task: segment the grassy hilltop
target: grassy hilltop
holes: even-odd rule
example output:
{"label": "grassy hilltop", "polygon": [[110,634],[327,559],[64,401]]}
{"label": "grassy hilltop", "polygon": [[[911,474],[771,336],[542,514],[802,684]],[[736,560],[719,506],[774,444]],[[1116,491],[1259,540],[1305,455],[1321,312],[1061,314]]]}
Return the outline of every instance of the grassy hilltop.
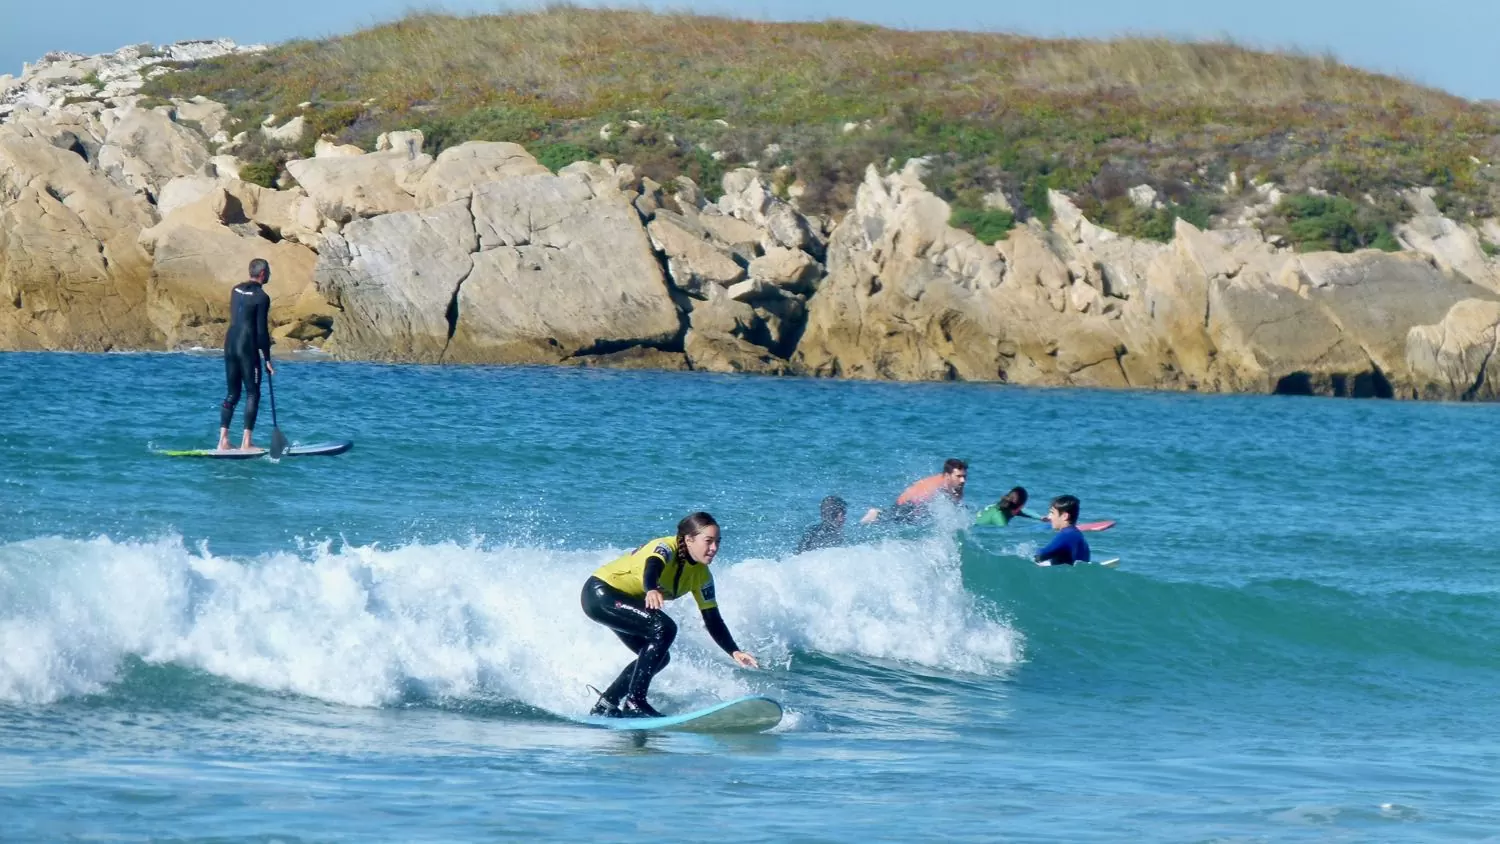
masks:
{"label": "grassy hilltop", "polygon": [[[1396,192],[1415,186],[1435,186],[1443,212],[1458,218],[1500,214],[1500,112],[1499,108],[1316,57],[1254,51],[1223,43],[1181,43],[1159,39],[1045,40],[998,34],[902,31],[849,22],[767,23],[692,15],[555,7],[543,11],[474,17],[422,14],[329,40],[288,42],[268,52],[203,61],[152,81],[145,92],[159,97],[205,95],[230,105],[242,129],[302,113],[314,128],[298,150],[250,149],[265,170],[292,155],[309,154],[315,135],[326,133],[368,147],[377,133],[394,128],[423,128],[431,152],[470,139],[520,141],[550,167],[599,156],[631,162],[659,181],[686,173],[712,193],[723,171],[750,161],[777,173],[776,188],[791,191],[807,213],[842,214],[868,163],[931,155],[930,184],[955,208],[955,221],[991,240],[1011,225],[1013,215],[985,209],[984,194],[1002,188],[1019,217],[1047,216],[1046,190],[1069,191],[1092,218],[1129,234],[1167,239],[1176,215],[1200,223],[1255,198],[1224,184],[1272,181],[1290,194],[1267,222],[1307,248],[1391,247],[1389,227],[1408,215]],[[1124,193],[1142,182],[1157,188],[1167,207],[1140,212]],[[1304,195],[1309,187],[1332,192],[1326,199]]]}

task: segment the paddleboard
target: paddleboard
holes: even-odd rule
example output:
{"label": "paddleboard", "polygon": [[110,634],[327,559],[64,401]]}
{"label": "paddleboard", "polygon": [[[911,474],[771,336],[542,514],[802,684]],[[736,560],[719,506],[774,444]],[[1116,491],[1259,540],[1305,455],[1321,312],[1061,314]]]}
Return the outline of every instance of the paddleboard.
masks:
{"label": "paddleboard", "polygon": [[[1096,565],[1102,567],[1114,568],[1118,566],[1120,562],[1120,558],[1116,557],[1097,561],[1087,561],[1077,562],[1073,565]],[[1044,561],[1035,563],[1040,567],[1054,567],[1053,563]]]}
{"label": "paddleboard", "polygon": [[267,455],[268,451],[262,448],[251,448],[249,449],[200,449],[178,450],[162,450],[157,453],[172,457],[193,457],[240,460],[257,458]]}
{"label": "paddleboard", "polygon": [[708,733],[756,733],[770,729],[779,723],[783,714],[782,706],[773,699],[762,696],[746,696],[689,712],[654,718],[635,718],[592,716],[582,716],[574,719],[583,724],[618,731],[674,731]]}
{"label": "paddleboard", "polygon": [[305,445],[295,445],[288,447],[283,456],[332,456],[342,454],[352,449],[353,441],[332,441],[321,443]]}
{"label": "paddleboard", "polygon": [[[263,457],[269,454],[268,449],[255,447],[248,449],[224,449],[159,450],[157,453],[173,457],[188,457],[243,460]],[[332,456],[348,452],[353,446],[352,441],[331,441],[317,444],[289,446],[282,456]]]}

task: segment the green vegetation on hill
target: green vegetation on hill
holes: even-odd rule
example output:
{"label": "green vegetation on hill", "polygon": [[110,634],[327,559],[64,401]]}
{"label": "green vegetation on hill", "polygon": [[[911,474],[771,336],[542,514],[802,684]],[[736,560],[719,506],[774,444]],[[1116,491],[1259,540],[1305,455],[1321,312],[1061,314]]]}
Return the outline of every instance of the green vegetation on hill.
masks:
{"label": "green vegetation on hill", "polygon": [[[745,163],[789,169],[777,183],[799,187],[805,212],[838,214],[847,208],[868,164],[928,156],[928,183],[954,206],[954,221],[992,239],[1012,222],[977,199],[1002,189],[1019,217],[1048,216],[1047,190],[1066,190],[1097,221],[1130,234],[1167,240],[1177,216],[1198,224],[1255,199],[1224,190],[1225,183],[1277,182],[1289,195],[1320,187],[1344,202],[1324,208],[1282,202],[1267,223],[1302,245],[1386,245],[1397,190],[1420,185],[1437,186],[1439,206],[1458,216],[1494,216],[1499,209],[1500,110],[1326,59],[1257,51],[1222,43],[1187,44],[1155,39],[1044,40],[997,34],[900,31],[841,21],[789,24],[563,6],[536,12],[472,17],[420,14],[335,39],[290,42],[270,51],[204,61],[152,81],[146,92],[158,96],[206,95],[230,105],[242,128],[258,126],[266,114],[304,114],[316,130],[368,148],[377,132],[421,127],[433,152],[468,139],[520,141],[551,168],[585,156],[629,161],[660,182],[685,173],[712,192],[725,169]],[[1128,201],[1126,190],[1143,182],[1157,188],[1162,206],[1141,211]]]}

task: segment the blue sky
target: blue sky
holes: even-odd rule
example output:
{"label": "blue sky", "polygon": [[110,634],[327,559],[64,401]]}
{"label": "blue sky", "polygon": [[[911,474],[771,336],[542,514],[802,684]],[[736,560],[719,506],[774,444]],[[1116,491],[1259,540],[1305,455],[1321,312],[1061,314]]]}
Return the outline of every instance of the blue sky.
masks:
{"label": "blue sky", "polygon": [[[755,0],[748,2],[678,2],[644,5],[770,20],[801,20],[841,17],[906,28],[951,28],[1016,32],[1045,36],[1099,36],[1147,34],[1195,38],[1231,38],[1248,46],[1330,52],[1353,65],[1396,74],[1468,97],[1500,99],[1500,0],[1455,0],[1439,5],[1381,0],[1259,0],[1224,3],[1207,0],[949,0]],[[200,0],[73,0],[68,3],[0,0],[0,73],[20,74],[22,64],[54,49],[94,53],[145,41],[160,43],[192,38],[229,37],[248,43],[337,34],[400,16],[409,9],[434,7],[410,0],[259,0],[235,4]],[[497,10],[500,4],[470,0],[449,0],[441,8],[457,12]]]}

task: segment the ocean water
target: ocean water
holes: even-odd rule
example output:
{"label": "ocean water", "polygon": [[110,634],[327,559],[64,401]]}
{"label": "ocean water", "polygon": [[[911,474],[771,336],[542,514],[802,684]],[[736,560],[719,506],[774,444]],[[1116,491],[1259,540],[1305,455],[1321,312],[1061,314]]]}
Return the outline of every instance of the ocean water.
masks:
{"label": "ocean water", "polygon": [[[344,457],[232,462],[164,458],[152,450],[212,444],[223,368],[214,355],[0,355],[0,840],[429,841],[511,840],[818,841],[1468,841],[1500,838],[1500,503],[1495,480],[1497,406],[1023,389],[995,385],[871,383],[521,367],[412,367],[287,360],[277,376],[280,427],[295,443],[352,437],[356,448]],[[715,573],[726,622],[764,670],[739,670],[711,644],[688,600],[671,606],[684,631],[653,691],[658,707],[675,709],[754,692],[782,700],[788,717],[774,732],[752,736],[607,733],[569,722],[630,657],[610,633],[581,616],[577,593],[590,570],[703,508],[725,527]],[[1117,528],[1089,536],[1097,556],[1121,556],[1120,568],[1043,569],[1026,559],[1048,536],[1035,527],[966,530],[957,511],[920,530],[850,531],[846,548],[792,552],[823,494],[843,494],[854,512],[883,504],[952,455],[970,460],[970,511],[1023,484],[1043,510],[1047,495],[1078,494],[1085,519],[1117,518]]]}

